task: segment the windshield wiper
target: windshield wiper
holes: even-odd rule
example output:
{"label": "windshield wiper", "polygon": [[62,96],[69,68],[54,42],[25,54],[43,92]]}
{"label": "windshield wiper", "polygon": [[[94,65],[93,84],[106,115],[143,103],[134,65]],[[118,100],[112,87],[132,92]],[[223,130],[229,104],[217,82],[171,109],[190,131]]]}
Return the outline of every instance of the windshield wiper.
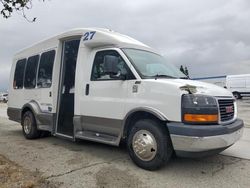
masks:
{"label": "windshield wiper", "polygon": [[167,75],[161,74],[157,74],[153,76],[155,79],[160,78],[177,78],[169,75]]}

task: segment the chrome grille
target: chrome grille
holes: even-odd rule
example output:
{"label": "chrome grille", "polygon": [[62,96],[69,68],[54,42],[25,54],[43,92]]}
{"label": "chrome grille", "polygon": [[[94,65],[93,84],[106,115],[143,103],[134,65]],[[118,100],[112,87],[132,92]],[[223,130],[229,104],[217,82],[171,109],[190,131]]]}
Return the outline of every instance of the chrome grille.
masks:
{"label": "chrome grille", "polygon": [[234,101],[233,99],[219,99],[218,102],[219,103],[220,117],[221,122],[229,121],[233,119],[234,117],[235,112]]}

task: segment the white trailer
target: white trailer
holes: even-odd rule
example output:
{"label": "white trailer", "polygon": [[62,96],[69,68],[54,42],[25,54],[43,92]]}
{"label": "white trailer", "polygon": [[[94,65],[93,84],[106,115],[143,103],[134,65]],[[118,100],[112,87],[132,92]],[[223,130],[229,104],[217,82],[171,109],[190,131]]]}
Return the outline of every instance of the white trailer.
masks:
{"label": "white trailer", "polygon": [[192,78],[192,80],[195,80],[209,83],[214,84],[221,87],[225,88],[226,84],[226,75],[222,75],[224,76],[216,76],[204,77],[196,78]]}
{"label": "white trailer", "polygon": [[228,75],[226,78],[226,85],[227,89],[231,91],[236,99],[240,99],[245,96],[250,96],[250,74],[242,74],[240,75]]}
{"label": "white trailer", "polygon": [[236,102],[231,92],[223,88],[211,84],[190,80],[176,68],[150,47],[134,39],[107,29],[86,28],[72,30],[43,41],[21,51],[14,56],[10,77],[9,90],[8,115],[10,120],[16,121],[21,123],[24,136],[28,139],[38,138],[47,133],[70,140],[83,139],[118,146],[122,140],[127,143],[129,155],[136,164],[145,169],[151,170],[159,168],[169,160],[174,152],[179,156],[205,156],[209,154],[218,153],[235,143],[241,137],[243,130],[243,121],[237,118]]}

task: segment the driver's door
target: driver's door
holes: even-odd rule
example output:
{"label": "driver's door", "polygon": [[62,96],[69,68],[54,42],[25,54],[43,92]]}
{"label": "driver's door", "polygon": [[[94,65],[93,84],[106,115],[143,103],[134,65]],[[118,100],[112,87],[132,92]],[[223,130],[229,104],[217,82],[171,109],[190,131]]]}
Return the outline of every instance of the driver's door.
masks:
{"label": "driver's door", "polygon": [[[83,121],[83,127],[85,131],[97,132],[111,135],[118,136],[122,124],[122,120],[124,116],[125,101],[127,94],[127,89],[128,85],[127,80],[122,79],[119,75],[123,74],[127,75],[127,79],[133,78],[133,76],[127,65],[121,56],[117,51],[113,50],[104,50],[96,52],[93,63],[90,81],[86,86],[86,88],[81,106],[81,114],[84,116]],[[109,64],[111,60],[113,63]]]}

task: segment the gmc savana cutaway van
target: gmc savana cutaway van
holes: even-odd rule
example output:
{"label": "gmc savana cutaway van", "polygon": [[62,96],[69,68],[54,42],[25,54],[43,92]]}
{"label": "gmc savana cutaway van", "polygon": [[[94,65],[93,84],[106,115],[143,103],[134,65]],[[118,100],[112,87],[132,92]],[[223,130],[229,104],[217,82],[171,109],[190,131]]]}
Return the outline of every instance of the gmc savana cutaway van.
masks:
{"label": "gmc savana cutaway van", "polygon": [[126,142],[131,159],[139,166],[145,169],[152,170],[159,168],[170,159],[173,153],[179,156],[204,156],[209,154],[218,153],[235,143],[241,137],[243,130],[243,121],[237,118],[237,109],[235,100],[231,93],[225,89],[214,85],[190,80],[176,68],[149,47],[134,39],[107,29],[85,28],[70,31],[36,44],[16,54],[14,58],[10,77],[8,111],[9,119],[21,123],[24,136],[28,139],[37,138],[47,133],[72,140],[83,139],[118,146],[122,140]]}

